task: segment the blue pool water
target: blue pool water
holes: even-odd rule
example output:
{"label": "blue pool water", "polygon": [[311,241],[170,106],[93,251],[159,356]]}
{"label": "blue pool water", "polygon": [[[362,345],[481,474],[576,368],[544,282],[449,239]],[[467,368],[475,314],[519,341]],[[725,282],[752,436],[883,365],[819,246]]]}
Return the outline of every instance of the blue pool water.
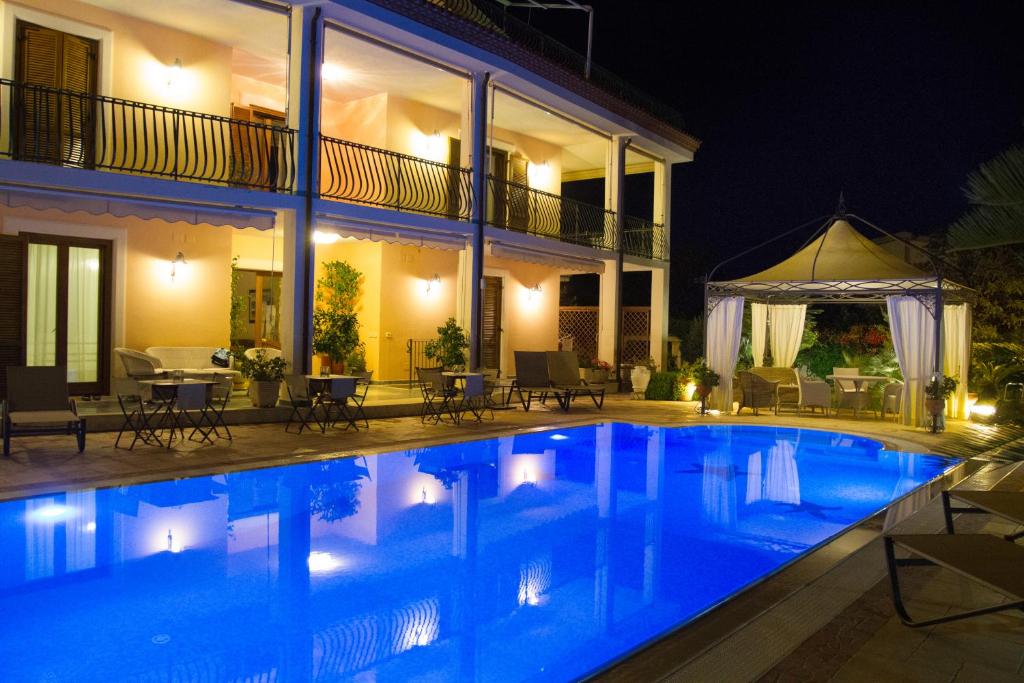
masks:
{"label": "blue pool water", "polygon": [[746,426],[660,428],[613,423],[345,459],[119,488],[77,491],[0,503],[0,681],[471,681],[567,680],[590,673],[681,624],[954,466],[955,460],[887,450],[867,438],[818,431]]}

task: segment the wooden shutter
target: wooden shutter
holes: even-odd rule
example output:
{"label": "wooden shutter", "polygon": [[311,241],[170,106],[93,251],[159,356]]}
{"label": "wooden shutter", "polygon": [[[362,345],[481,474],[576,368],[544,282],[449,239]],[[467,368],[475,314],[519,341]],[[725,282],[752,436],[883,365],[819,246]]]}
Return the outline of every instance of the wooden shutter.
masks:
{"label": "wooden shutter", "polygon": [[461,141],[457,138],[449,137],[448,155],[447,194],[447,213],[450,218],[458,218],[462,212],[461,189],[461,176],[460,172],[461,160]]}
{"label": "wooden shutter", "polygon": [[493,276],[485,276],[482,301],[483,305],[481,332],[482,338],[482,348],[481,363],[484,368],[500,369],[500,361],[502,321],[501,317],[502,307],[502,278]]}
{"label": "wooden shutter", "polygon": [[529,226],[529,201],[528,180],[528,160],[523,156],[516,154],[509,159],[511,181],[513,184],[510,189],[509,202],[509,227],[518,230],[527,230]]}
{"label": "wooden shutter", "polygon": [[508,187],[507,183],[508,175],[508,155],[504,150],[493,149],[489,150],[492,161],[492,175],[494,179],[492,185],[493,193],[491,199],[489,211],[492,224],[502,227],[508,227]]}
{"label": "wooden shutter", "polygon": [[[21,366],[25,364],[25,320],[24,304],[25,272],[27,261],[26,241],[21,236],[0,235],[0,367]],[[1,372],[0,377],[0,396],[6,398],[6,372]]]}
{"label": "wooden shutter", "polygon": [[[15,88],[16,133],[18,158],[27,160],[87,167],[92,165],[95,134],[95,95],[97,87],[97,41],[18,21],[15,77],[20,84],[39,87]],[[69,91],[64,93],[50,92],[41,88]]]}

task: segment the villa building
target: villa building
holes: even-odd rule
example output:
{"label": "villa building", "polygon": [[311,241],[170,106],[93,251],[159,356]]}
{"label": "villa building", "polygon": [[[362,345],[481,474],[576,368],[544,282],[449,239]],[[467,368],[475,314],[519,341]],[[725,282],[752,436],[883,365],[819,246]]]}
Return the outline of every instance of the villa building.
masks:
{"label": "villa building", "polygon": [[[552,41],[530,44],[524,27],[482,6],[446,0],[345,0],[287,3],[274,0],[5,0],[0,3],[0,358],[4,365],[68,365],[73,394],[106,394],[122,371],[113,348],[274,346],[298,372],[316,369],[311,340],[316,284],[327,261],[346,261],[363,274],[357,310],[368,366],[381,381],[408,379],[421,346],[449,316],[471,332],[472,363],[514,373],[513,351],[572,347],[612,362],[652,357],[664,365],[667,339],[671,166],[691,160],[699,143],[665,112]],[[601,297],[597,307],[563,307],[559,294],[564,278],[593,277]],[[650,273],[647,311],[622,310],[622,281],[633,271]],[[627,215],[626,174],[649,174],[649,210]]]}

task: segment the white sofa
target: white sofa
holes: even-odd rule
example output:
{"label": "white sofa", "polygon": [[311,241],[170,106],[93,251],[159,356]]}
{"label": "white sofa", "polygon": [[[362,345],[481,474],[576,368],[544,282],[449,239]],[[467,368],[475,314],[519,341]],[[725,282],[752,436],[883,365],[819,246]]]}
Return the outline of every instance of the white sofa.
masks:
{"label": "white sofa", "polygon": [[213,365],[210,357],[217,351],[217,347],[193,347],[155,346],[146,348],[145,354],[160,359],[160,372],[167,372],[179,370],[183,371],[185,376],[198,378],[209,377],[215,373],[222,375],[229,374],[233,376],[238,375],[238,371]]}

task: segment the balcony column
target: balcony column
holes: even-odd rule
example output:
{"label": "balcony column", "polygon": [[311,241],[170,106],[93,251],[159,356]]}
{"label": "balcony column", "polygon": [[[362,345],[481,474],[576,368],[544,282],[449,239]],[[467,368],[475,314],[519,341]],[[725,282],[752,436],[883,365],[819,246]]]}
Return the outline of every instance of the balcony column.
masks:
{"label": "balcony column", "polygon": [[600,292],[598,355],[601,359],[610,361],[618,372],[621,361],[621,287],[623,266],[622,249],[622,230],[624,193],[625,155],[630,138],[622,135],[613,135],[610,143],[608,161],[606,169],[606,209],[615,213],[616,259],[606,261],[605,272],[601,275]]}
{"label": "balcony column", "polygon": [[291,51],[288,64],[288,92],[287,125],[298,132],[296,143],[296,194],[305,199],[285,223],[285,258],[291,265],[283,274],[282,299],[289,303],[292,312],[289,320],[282,319],[282,344],[285,357],[295,372],[308,372],[311,368],[312,315],[314,283],[313,253],[313,234],[315,227],[312,202],[316,196],[319,162],[320,80],[323,51],[323,25],[320,8],[296,6],[292,8],[289,27]]}
{"label": "balcony column", "polygon": [[[665,260],[659,263],[659,267],[652,269],[651,278],[650,353],[660,368],[665,369],[668,357],[669,299],[670,271],[669,273],[670,239],[671,180],[671,164],[664,160],[659,160],[654,163],[654,200],[653,213],[654,223],[663,225],[664,255]],[[651,238],[657,256],[657,240],[659,236],[656,231]]]}
{"label": "balcony column", "polygon": [[470,160],[472,172],[473,201],[472,220],[475,227],[472,238],[466,252],[470,267],[465,269],[469,276],[468,298],[470,329],[470,368],[479,368],[482,352],[482,292],[484,281],[484,228],[487,212],[486,204],[488,92],[490,73],[472,73],[471,80],[470,113],[472,154]]}

